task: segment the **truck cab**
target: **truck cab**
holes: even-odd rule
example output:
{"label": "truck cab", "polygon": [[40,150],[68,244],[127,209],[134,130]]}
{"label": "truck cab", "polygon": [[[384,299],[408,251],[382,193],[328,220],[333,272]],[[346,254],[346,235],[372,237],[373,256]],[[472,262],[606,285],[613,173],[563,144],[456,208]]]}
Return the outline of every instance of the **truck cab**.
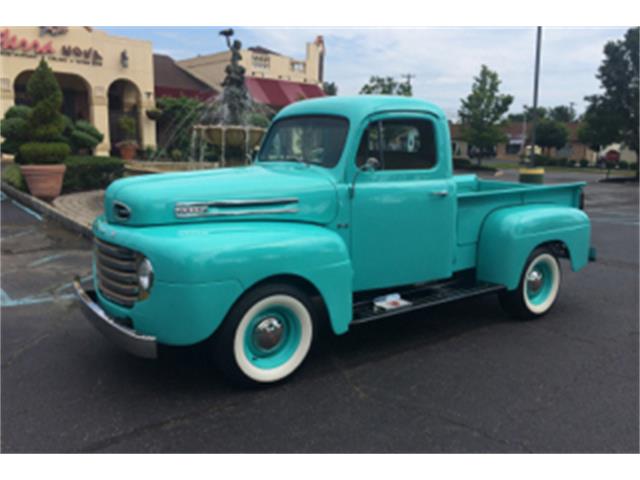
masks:
{"label": "truck cab", "polygon": [[130,178],[114,182],[105,193],[105,213],[94,222],[95,248],[93,287],[88,289],[76,281],[76,289],[91,322],[125,350],[147,357],[157,357],[158,345],[190,345],[206,341],[217,364],[229,378],[241,383],[270,383],[285,379],[301,365],[322,323],[339,336],[358,324],[476,295],[498,293],[507,312],[521,318],[538,318],[549,311],[557,299],[561,279],[559,258],[567,258],[573,270],[582,269],[594,254],[590,246],[590,220],[581,208],[583,184],[533,185],[482,180],[473,175],[453,175],[448,121],[439,107],[418,99],[383,96],[329,97],[298,102],[277,113],[252,166]]}

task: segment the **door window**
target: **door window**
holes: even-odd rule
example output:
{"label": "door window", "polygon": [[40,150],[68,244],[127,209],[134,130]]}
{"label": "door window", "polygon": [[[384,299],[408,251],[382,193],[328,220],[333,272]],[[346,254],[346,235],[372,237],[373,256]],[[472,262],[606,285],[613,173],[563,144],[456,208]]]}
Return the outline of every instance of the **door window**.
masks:
{"label": "door window", "polygon": [[359,167],[365,164],[368,157],[376,157],[380,162],[381,170],[410,170],[429,169],[434,167],[436,163],[436,153],[434,127],[432,121],[424,120],[405,119],[407,120],[389,120],[371,123],[364,132],[359,148],[356,160]]}

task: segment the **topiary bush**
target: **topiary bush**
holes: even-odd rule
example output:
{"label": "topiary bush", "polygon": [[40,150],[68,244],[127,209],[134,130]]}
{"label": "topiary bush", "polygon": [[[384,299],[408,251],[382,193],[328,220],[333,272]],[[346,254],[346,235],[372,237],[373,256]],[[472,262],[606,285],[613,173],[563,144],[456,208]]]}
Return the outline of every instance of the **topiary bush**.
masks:
{"label": "topiary bush", "polygon": [[92,153],[97,145],[103,141],[104,135],[99,131],[89,122],[83,120],[79,120],[74,123],[69,133],[69,141],[74,153],[78,153],[84,150],[89,153]]}
{"label": "topiary bush", "polygon": [[63,184],[63,192],[68,193],[91,190],[104,189],[113,181],[123,176],[124,170],[124,163],[122,159],[113,157],[83,156],[70,156],[64,162],[67,167]]}
{"label": "topiary bush", "polygon": [[582,159],[579,161],[580,167],[584,168],[588,167],[589,163],[590,162],[586,159]]}
{"label": "topiary bush", "polygon": [[22,105],[17,105],[8,109],[4,117],[0,122],[0,134],[5,140],[1,143],[2,152],[15,155],[19,154],[19,147],[29,140],[29,136],[28,119],[31,111],[30,107]]}
{"label": "topiary bush", "polygon": [[63,163],[65,159],[72,152],[68,144],[61,142],[28,142],[20,147],[20,156],[19,163],[24,165],[35,164],[58,164]]}
{"label": "topiary bush", "polygon": [[60,141],[66,125],[64,118],[60,111],[63,99],[62,92],[51,69],[43,58],[36,69],[27,82],[27,94],[33,105],[27,120],[29,142],[22,144],[19,148],[19,163],[44,164],[61,163],[71,150],[66,143]]}

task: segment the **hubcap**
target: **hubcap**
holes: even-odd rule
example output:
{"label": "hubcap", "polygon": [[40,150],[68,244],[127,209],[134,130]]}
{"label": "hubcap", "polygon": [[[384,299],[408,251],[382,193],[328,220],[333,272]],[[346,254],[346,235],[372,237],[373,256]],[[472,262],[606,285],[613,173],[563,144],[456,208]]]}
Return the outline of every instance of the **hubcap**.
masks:
{"label": "hubcap", "polygon": [[261,320],[256,326],[253,333],[254,342],[256,346],[265,351],[273,350],[282,341],[284,330],[284,325],[278,318],[270,316]]}
{"label": "hubcap", "polygon": [[535,270],[531,271],[527,278],[527,286],[529,290],[533,293],[537,293],[542,286],[544,280],[543,275],[539,270],[535,269]]}

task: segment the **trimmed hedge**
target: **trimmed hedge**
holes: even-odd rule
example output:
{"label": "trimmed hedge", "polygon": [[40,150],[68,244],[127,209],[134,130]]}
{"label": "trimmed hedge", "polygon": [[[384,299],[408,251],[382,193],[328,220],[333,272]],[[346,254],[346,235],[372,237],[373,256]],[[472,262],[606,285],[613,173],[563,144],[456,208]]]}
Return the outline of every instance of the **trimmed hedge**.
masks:
{"label": "trimmed hedge", "polygon": [[124,170],[124,163],[121,158],[92,156],[70,156],[64,162],[67,167],[63,184],[63,193],[68,193],[91,190],[104,189],[113,181],[123,176]]}
{"label": "trimmed hedge", "polygon": [[[63,193],[69,193],[100,189],[104,189],[113,181],[123,176],[124,170],[124,163],[120,158],[91,156],[69,156],[64,162],[67,168],[65,174],[63,184]],[[18,165],[14,164],[10,164],[5,167],[2,172],[2,179],[15,188],[27,192],[28,188]]]}
{"label": "trimmed hedge", "polygon": [[28,190],[24,179],[20,170],[19,166],[15,164],[10,164],[5,167],[2,172],[2,180],[6,182],[10,185],[19,190],[27,192]]}
{"label": "trimmed hedge", "polygon": [[43,165],[48,164],[61,164],[70,153],[70,147],[66,143],[60,142],[30,142],[22,145],[19,150],[20,154],[20,164],[28,165],[31,164]]}

